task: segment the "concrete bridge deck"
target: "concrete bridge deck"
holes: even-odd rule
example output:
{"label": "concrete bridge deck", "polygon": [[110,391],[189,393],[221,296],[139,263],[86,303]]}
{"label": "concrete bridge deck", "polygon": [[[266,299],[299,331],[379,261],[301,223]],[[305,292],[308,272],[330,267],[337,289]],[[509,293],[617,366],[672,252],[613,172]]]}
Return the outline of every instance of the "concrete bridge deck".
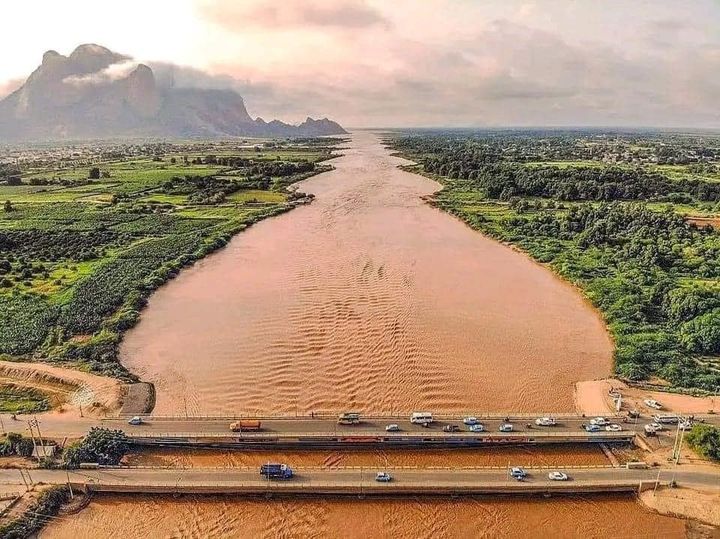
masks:
{"label": "concrete bridge deck", "polygon": [[[374,480],[378,468],[297,468],[293,478],[288,480],[269,480],[259,475],[258,469],[223,468],[108,468],[73,470],[32,470],[32,479],[34,483],[55,484],[69,484],[76,490],[117,493],[195,494],[272,495],[349,495],[353,496],[376,495],[386,496],[401,495],[470,495],[493,494],[509,495],[526,494],[565,494],[608,492],[636,492],[670,482],[672,471],[666,469],[659,475],[657,470],[631,470],[614,468],[560,469],[570,476],[570,481],[552,481],[548,479],[549,469],[526,469],[528,476],[523,482],[509,477],[507,468],[497,469],[474,468],[452,469],[435,468],[423,469],[382,469],[392,474],[393,480],[385,484]],[[701,482],[716,481],[717,475],[706,476],[701,473],[682,472],[678,474],[678,481]],[[0,483],[17,483],[18,470],[0,470]]]}
{"label": "concrete bridge deck", "polygon": [[[624,425],[624,430],[617,432],[601,431],[589,434],[581,426],[590,419],[576,416],[557,418],[558,424],[552,427],[539,427],[534,424],[534,418],[509,417],[513,425],[513,432],[500,432],[499,428],[506,418],[492,417],[478,418],[486,429],[482,433],[471,432],[462,422],[462,418],[437,420],[427,427],[411,423],[406,417],[365,418],[358,425],[339,425],[337,419],[299,418],[261,418],[261,431],[233,433],[229,428],[232,418],[206,418],[196,419],[147,417],[142,425],[130,426],[125,419],[102,421],[104,427],[123,429],[133,443],[141,445],[208,446],[253,448],[284,447],[382,446],[387,447],[427,447],[472,446],[490,444],[602,443],[631,442],[636,425]],[[401,429],[397,432],[386,432],[385,427],[389,424],[396,424]],[[458,432],[444,432],[443,427],[450,424],[457,425]],[[614,417],[614,422],[621,424],[622,417]]]}

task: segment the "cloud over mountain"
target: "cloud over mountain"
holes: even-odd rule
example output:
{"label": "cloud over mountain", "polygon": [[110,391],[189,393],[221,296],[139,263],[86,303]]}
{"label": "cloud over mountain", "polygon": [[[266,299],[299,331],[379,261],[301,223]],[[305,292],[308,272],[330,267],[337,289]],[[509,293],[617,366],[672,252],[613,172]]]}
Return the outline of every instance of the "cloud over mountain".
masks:
{"label": "cloud over mountain", "polygon": [[319,120],[308,119],[297,127],[277,121],[266,123],[260,118],[253,120],[247,112],[243,99],[232,87],[230,81],[225,88],[216,79],[197,70],[177,68],[167,65],[161,68],[163,75],[159,84],[152,68],[125,55],[118,54],[98,45],[87,44],[77,47],[68,57],[51,50],[45,53],[41,64],[28,78],[23,85],[0,102],[0,139],[97,138],[128,136],[192,137],[197,136],[310,136],[345,133],[339,125],[327,119]]}

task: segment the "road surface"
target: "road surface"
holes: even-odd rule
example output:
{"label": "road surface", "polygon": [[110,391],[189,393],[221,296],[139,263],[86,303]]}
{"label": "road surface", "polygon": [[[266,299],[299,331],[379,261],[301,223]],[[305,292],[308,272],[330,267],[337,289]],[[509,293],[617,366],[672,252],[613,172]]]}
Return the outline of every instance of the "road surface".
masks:
{"label": "road surface", "polygon": [[[286,480],[268,480],[260,475],[257,468],[109,468],[74,470],[36,470],[26,471],[33,483],[56,484],[71,484],[74,488],[105,492],[268,494],[405,494],[426,495],[443,494],[522,493],[555,492],[559,493],[629,491],[654,487],[656,481],[666,485],[674,477],[678,484],[709,489],[720,489],[717,475],[705,469],[672,470],[662,469],[632,470],[608,467],[554,469],[566,472],[571,478],[567,481],[552,481],[547,478],[551,468],[527,468],[528,475],[524,481],[518,481],[510,477],[506,468],[494,469],[481,468],[451,469],[430,468],[426,469],[385,469],[356,467],[335,469],[319,468],[298,468],[293,478]],[[19,470],[0,470],[0,483],[14,485],[21,484]],[[388,471],[393,480],[385,484],[375,481],[377,471]]]}

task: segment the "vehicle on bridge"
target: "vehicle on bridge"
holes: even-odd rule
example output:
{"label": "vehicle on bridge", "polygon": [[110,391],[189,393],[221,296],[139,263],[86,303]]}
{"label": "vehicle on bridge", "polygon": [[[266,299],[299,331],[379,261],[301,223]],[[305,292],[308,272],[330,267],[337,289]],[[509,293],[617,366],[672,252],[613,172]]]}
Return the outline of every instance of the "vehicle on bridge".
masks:
{"label": "vehicle on bridge", "polygon": [[605,427],[605,430],[609,432],[618,432],[622,431],[622,426],[618,424],[610,424]]}
{"label": "vehicle on bridge", "polygon": [[520,481],[527,477],[527,472],[521,467],[512,467],[509,472],[510,476]]}
{"label": "vehicle on bridge", "polygon": [[644,399],[644,404],[651,408],[659,410],[661,410],[663,407],[661,403],[653,399]]}
{"label": "vehicle on bridge", "polygon": [[480,424],[481,423],[477,423],[469,426],[469,431],[472,432],[484,432],[485,430],[484,425]]}
{"label": "vehicle on bridge", "polygon": [[286,464],[274,463],[269,463],[261,465],[260,470],[260,474],[270,479],[289,479],[293,477],[293,472],[291,468]]}
{"label": "vehicle on bridge", "polygon": [[392,480],[392,476],[389,473],[385,472],[378,472],[375,477],[375,481],[380,482],[389,482]]}
{"label": "vehicle on bridge", "polygon": [[679,422],[680,418],[677,414],[657,414],[653,416],[654,422],[662,424],[675,424]]}
{"label": "vehicle on bridge", "polygon": [[460,427],[458,425],[454,424],[448,424],[443,427],[443,431],[446,432],[458,432],[460,431]]}
{"label": "vehicle on bridge", "polygon": [[136,426],[144,423],[142,417],[138,416],[135,416],[128,420],[128,424]]}
{"label": "vehicle on bridge", "polygon": [[469,416],[471,417],[464,417],[463,420],[463,424],[470,426],[478,424],[479,422],[477,418],[473,416]]}
{"label": "vehicle on bridge", "polygon": [[514,428],[512,424],[508,423],[504,423],[500,425],[499,430],[501,432],[512,432]]}
{"label": "vehicle on bridge", "polygon": [[584,425],[584,429],[588,432],[598,432],[602,429],[599,425],[595,424],[591,424],[587,425]]}
{"label": "vehicle on bridge", "polygon": [[539,426],[554,426],[557,424],[555,419],[551,417],[542,417],[535,420],[535,424]]}
{"label": "vehicle on bridge", "polygon": [[261,430],[261,422],[258,420],[240,420],[230,424],[230,430],[233,432],[257,432]]}
{"label": "vehicle on bridge", "polygon": [[694,423],[691,419],[687,418],[681,418],[678,423],[678,428],[681,430],[688,430],[692,428]]}
{"label": "vehicle on bridge", "polygon": [[358,425],[361,421],[360,414],[355,412],[346,412],[339,415],[338,424],[347,425]]}
{"label": "vehicle on bridge", "polygon": [[398,432],[401,430],[398,424],[390,424],[386,426],[385,429],[388,432]]}
{"label": "vehicle on bridge", "polygon": [[434,419],[432,413],[428,412],[413,412],[410,419],[411,423],[416,424],[422,424],[426,425],[432,423]]}
{"label": "vehicle on bridge", "polygon": [[610,425],[611,423],[609,419],[600,416],[595,418],[591,419],[590,424],[592,425],[601,426],[599,427]]}
{"label": "vehicle on bridge", "polygon": [[569,476],[566,474],[562,472],[558,471],[553,471],[548,474],[548,479],[554,481],[565,481],[569,480]]}

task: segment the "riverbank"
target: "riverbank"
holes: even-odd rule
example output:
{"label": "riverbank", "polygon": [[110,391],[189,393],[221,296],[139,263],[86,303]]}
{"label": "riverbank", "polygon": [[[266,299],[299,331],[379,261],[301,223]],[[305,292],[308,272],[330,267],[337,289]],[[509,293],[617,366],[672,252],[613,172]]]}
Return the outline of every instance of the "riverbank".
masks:
{"label": "riverbank", "polygon": [[64,365],[62,366],[36,362],[22,362],[0,361],[0,380],[8,380],[17,385],[34,389],[52,398],[53,409],[42,413],[43,416],[52,415],[61,415],[68,418],[84,416],[89,417],[100,417],[117,414],[121,408],[126,388],[122,382],[114,378],[94,374]]}
{"label": "riverbank", "polygon": [[695,520],[715,528],[711,533],[710,537],[716,537],[720,530],[720,495],[720,491],[706,491],[687,488],[662,488],[655,491],[649,490],[640,494],[639,499],[643,505],[650,510],[664,515]]}
{"label": "riverbank", "polygon": [[616,394],[621,396],[621,411],[635,410],[646,416],[650,416],[659,413],[657,409],[647,406],[644,400],[654,400],[661,403],[663,412],[682,414],[686,415],[715,413],[719,412],[720,397],[712,396],[701,397],[667,391],[656,391],[634,386],[617,379],[610,378],[598,380],[583,381],[576,383],[574,394],[576,409],[578,413],[583,413],[590,416],[616,412]]}

